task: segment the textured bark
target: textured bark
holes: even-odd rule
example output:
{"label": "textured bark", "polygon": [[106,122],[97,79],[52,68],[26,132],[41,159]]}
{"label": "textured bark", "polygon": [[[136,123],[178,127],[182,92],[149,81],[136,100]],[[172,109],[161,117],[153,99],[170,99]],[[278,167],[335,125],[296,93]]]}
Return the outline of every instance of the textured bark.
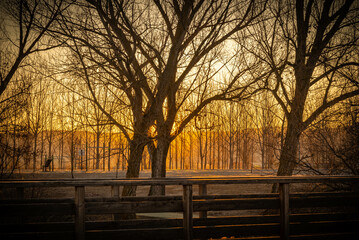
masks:
{"label": "textured bark", "polygon": [[298,144],[300,136],[300,132],[297,127],[293,124],[291,126],[287,128],[287,133],[285,139],[285,140],[281,153],[280,158],[280,162],[277,174],[279,176],[291,176],[296,165],[298,161],[298,154],[297,156],[298,148]]}
{"label": "textured bark", "polygon": [[313,70],[309,71],[303,67],[296,69],[296,89],[294,98],[291,106],[291,110],[288,115],[288,120],[285,139],[279,160],[280,162],[277,174],[279,176],[291,176],[296,165],[298,161],[297,157],[298,150],[298,146],[300,135],[305,129],[303,127],[303,114],[306,100],[308,95],[310,84],[310,79],[311,73],[308,76],[308,72],[313,72]]}
{"label": "textured bark", "polygon": [[[151,158],[152,160],[152,178],[162,178],[166,177],[166,160],[170,145],[170,140],[167,138],[160,138],[157,143],[157,147],[154,146],[154,143],[151,147],[152,150],[150,151],[152,156]],[[151,186],[150,190],[149,195],[165,195],[165,186]]]}
{"label": "textured bark", "polygon": [[[146,144],[146,138],[141,135],[137,134],[135,134],[133,138],[129,144],[130,146],[130,153],[128,161],[128,166],[126,174],[126,178],[137,178],[139,177],[140,165],[144,148]],[[122,196],[136,196],[136,192],[137,186],[124,186],[122,193]]]}
{"label": "textured bark", "polygon": [[[310,71],[305,71],[304,67],[296,69],[296,89],[294,98],[291,106],[291,110],[288,114],[288,121],[286,131],[285,140],[281,152],[279,161],[279,165],[277,173],[278,176],[291,176],[298,162],[298,148],[300,136],[305,129],[303,126],[303,114],[305,106],[306,99],[308,95],[310,84],[310,80],[311,72],[309,76],[308,73]],[[278,184],[274,184],[272,188],[272,192],[278,192]]]}

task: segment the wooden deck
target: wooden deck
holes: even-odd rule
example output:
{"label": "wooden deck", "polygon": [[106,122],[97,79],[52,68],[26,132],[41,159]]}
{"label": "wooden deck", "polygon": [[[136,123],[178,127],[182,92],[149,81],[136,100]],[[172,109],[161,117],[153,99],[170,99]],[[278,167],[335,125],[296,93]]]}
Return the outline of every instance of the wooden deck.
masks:
{"label": "wooden deck", "polygon": [[[179,239],[219,239],[223,238],[238,239],[356,239],[359,232],[359,194],[358,189],[359,177],[344,176],[328,177],[304,176],[306,177],[242,177],[220,178],[123,179],[75,179],[25,180],[0,180],[0,191],[12,191],[16,193],[14,198],[5,198],[0,200],[0,239],[78,239]],[[279,183],[279,193],[270,193],[211,195],[207,193],[207,188],[213,185],[224,184],[228,185],[245,184],[274,184]],[[151,185],[175,185],[182,186],[183,192],[177,196],[154,196],[120,197],[119,187],[126,185],[146,186]],[[74,188],[73,198],[27,198],[24,193],[25,189],[44,188],[56,188],[59,187]],[[352,189],[327,192],[290,192],[290,185],[303,183],[324,184],[344,184]],[[112,197],[86,197],[86,187],[101,187],[112,186]],[[209,216],[209,211],[234,211],[254,210],[256,214],[248,215],[239,214],[235,216]],[[122,220],[121,216],[135,213],[160,213],[161,217],[142,218]],[[175,213],[167,216],[182,216],[179,218],[167,218],[165,213]],[[198,185],[198,192],[194,193],[193,188]],[[97,218],[106,215],[111,219]]]}

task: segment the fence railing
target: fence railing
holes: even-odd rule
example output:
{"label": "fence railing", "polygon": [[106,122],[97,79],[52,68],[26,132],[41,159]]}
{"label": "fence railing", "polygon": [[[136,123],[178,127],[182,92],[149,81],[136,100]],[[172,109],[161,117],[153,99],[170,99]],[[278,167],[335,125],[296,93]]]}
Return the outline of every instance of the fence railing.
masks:
{"label": "fence railing", "polygon": [[[0,204],[1,219],[0,226],[0,239],[74,239],[78,240],[89,239],[214,239],[226,238],[247,239],[263,239],[268,236],[272,239],[355,239],[359,231],[359,196],[358,189],[359,177],[336,176],[336,177],[298,176],[293,177],[242,177],[220,178],[179,178],[157,179],[64,179],[38,180],[0,180],[1,197]],[[120,196],[120,187],[125,185],[142,186],[160,185],[169,186],[182,186],[182,193],[176,195],[160,196]],[[221,194],[209,194],[208,189],[213,186],[237,188],[244,185],[279,184],[279,193]],[[56,188],[75,189],[73,198],[50,197],[28,198],[28,192],[40,188],[54,189]],[[290,191],[290,185],[307,184],[341,185],[340,191],[300,192]],[[140,213],[168,213],[171,212],[182,213],[182,217],[169,218],[164,215],[162,217],[122,219]],[[90,197],[86,195],[87,188],[96,187],[104,188],[111,186],[111,196]],[[219,214],[215,213],[234,210],[237,215]],[[254,211],[254,214],[240,213],[243,211]],[[101,216],[112,216],[105,219]]]}

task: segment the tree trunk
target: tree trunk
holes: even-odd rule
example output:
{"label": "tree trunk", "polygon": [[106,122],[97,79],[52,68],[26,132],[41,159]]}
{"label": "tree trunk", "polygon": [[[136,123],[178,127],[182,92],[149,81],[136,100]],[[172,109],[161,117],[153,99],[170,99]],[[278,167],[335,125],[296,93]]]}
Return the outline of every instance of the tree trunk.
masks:
{"label": "tree trunk", "polygon": [[243,139],[243,145],[242,149],[243,149],[242,155],[243,163],[243,169],[247,170],[249,169],[249,165],[248,148],[248,133],[246,128],[244,131],[243,129],[243,136],[242,141]]}
{"label": "tree trunk", "polygon": [[85,129],[85,137],[86,141],[85,150],[85,167],[87,173],[88,170],[88,135],[87,126]]}
{"label": "tree trunk", "polygon": [[38,135],[36,132],[34,135],[34,139],[33,154],[33,172],[37,171],[36,170],[36,166],[37,154],[37,141]]}
{"label": "tree trunk", "polygon": [[61,171],[63,169],[63,165],[64,151],[64,131],[63,129],[65,128],[62,128],[61,131],[61,150],[60,157],[61,161],[60,163],[60,167]]}
{"label": "tree trunk", "polygon": [[221,145],[220,138],[221,136],[219,128],[217,131],[217,169],[220,169],[220,149]]}
{"label": "tree trunk", "polygon": [[228,151],[229,157],[229,163],[228,167],[229,169],[233,169],[233,123],[232,119],[233,115],[233,105],[231,101],[230,105],[229,120],[229,153]]}
{"label": "tree trunk", "polygon": [[52,151],[53,132],[53,114],[51,111],[50,118],[50,128],[48,144],[49,144],[48,154],[49,158],[53,159],[52,160],[51,165],[52,171],[54,171],[54,161]]}
{"label": "tree trunk", "polygon": [[285,141],[282,149],[279,161],[281,161],[280,162],[277,174],[279,176],[291,176],[295,167],[297,163],[297,161],[298,143],[301,131],[298,128],[299,125],[298,120],[294,119],[290,120],[288,118],[288,125],[286,133]]}
{"label": "tree trunk", "polygon": [[102,148],[102,170],[105,171],[106,165],[106,141],[107,141],[106,137],[106,133],[105,128],[103,132]]}
{"label": "tree trunk", "polygon": [[[181,141],[181,145],[183,145],[183,148],[181,150],[181,155],[183,160],[181,164],[182,168],[182,170],[186,169],[186,159],[188,159],[189,153],[189,149],[187,149],[186,143],[186,139],[187,133],[184,133],[183,131],[181,138],[180,137]],[[189,160],[187,160],[187,165],[188,163],[187,168],[189,165]]]}
{"label": "tree trunk", "polygon": [[189,142],[189,149],[190,147],[189,152],[189,169],[191,169],[192,171],[193,165],[192,166],[193,161],[193,155],[192,150],[193,152],[192,137],[191,132],[188,132]]}
{"label": "tree trunk", "polygon": [[111,151],[112,135],[112,127],[111,125],[109,132],[108,148],[108,171],[111,171]]}
{"label": "tree trunk", "polygon": [[287,129],[284,144],[281,151],[279,162],[280,162],[277,174],[279,176],[291,176],[294,169],[297,163],[297,156],[299,139],[300,135],[304,129],[302,125],[303,119],[303,114],[310,84],[310,77],[304,67],[296,69],[296,86],[295,95],[291,107],[291,111],[288,115]]}
{"label": "tree trunk", "polygon": [[204,168],[204,159],[202,147],[203,143],[202,145],[202,133],[200,129],[199,131],[199,151],[200,165],[200,169],[203,170]]}
{"label": "tree trunk", "polygon": [[[130,152],[128,160],[128,166],[126,174],[126,178],[130,179],[133,178],[138,178],[139,176],[140,165],[144,148],[146,144],[146,140],[143,136],[139,134],[135,134],[129,144],[130,146]],[[136,190],[137,186],[124,186],[122,193],[122,196],[135,196],[136,194]]]}
{"label": "tree trunk", "polygon": [[175,143],[175,169],[178,170],[178,141],[176,138]]}
{"label": "tree trunk", "polygon": [[[305,108],[300,108],[294,107],[290,113],[288,117],[288,121],[286,133],[284,143],[281,152],[279,161],[279,165],[277,173],[277,176],[291,176],[295,168],[298,161],[297,160],[298,144],[301,132],[302,117],[303,109]],[[274,184],[272,188],[272,192],[278,192],[278,184]]]}
{"label": "tree trunk", "polygon": [[228,151],[229,157],[229,164],[228,168],[231,169],[233,169],[234,164],[233,151],[234,147],[233,146],[233,132],[232,127],[230,127],[229,140],[229,153]]}
{"label": "tree trunk", "polygon": [[[296,127],[292,124],[291,124],[287,126],[287,131],[284,144],[281,153],[279,161],[279,165],[277,173],[277,176],[291,176],[295,167],[297,163],[297,157],[298,143],[300,135],[300,133]],[[278,184],[273,184],[272,188],[272,192],[278,192]],[[289,124],[289,120],[288,123]]]}
{"label": "tree trunk", "polygon": [[98,170],[100,166],[100,151],[99,153],[100,149],[100,137],[99,122],[97,126],[96,139],[96,170]]}
{"label": "tree trunk", "polygon": [[[162,137],[164,138],[159,138],[157,143],[157,147],[156,148],[152,142],[150,148],[150,155],[152,155],[151,159],[152,161],[152,178],[162,178],[166,177],[166,160],[168,152],[170,145],[170,141],[168,138]],[[149,194],[150,196],[157,195],[165,195],[165,186],[151,186]]]}

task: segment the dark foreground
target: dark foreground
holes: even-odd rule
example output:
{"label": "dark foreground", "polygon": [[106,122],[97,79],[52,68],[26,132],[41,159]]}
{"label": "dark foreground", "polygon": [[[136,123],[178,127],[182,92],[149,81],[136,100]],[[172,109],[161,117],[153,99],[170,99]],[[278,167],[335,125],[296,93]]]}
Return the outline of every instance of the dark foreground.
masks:
{"label": "dark foreground", "polygon": [[[359,195],[356,191],[359,178],[349,177],[289,177],[285,178],[275,177],[248,176],[236,177],[232,176],[211,178],[203,176],[199,178],[174,178],[155,180],[147,179],[131,180],[70,178],[41,180],[4,180],[0,182],[2,200],[0,206],[1,214],[0,239],[151,239],[217,239],[221,238],[244,239],[355,239],[358,233],[359,218],[358,209]],[[141,194],[135,197],[121,197],[119,187],[137,185]],[[166,185],[167,196],[146,196],[149,185]],[[270,186],[274,183],[280,183],[280,193],[270,193]],[[324,193],[322,189],[329,190],[328,185],[341,189]]]}

